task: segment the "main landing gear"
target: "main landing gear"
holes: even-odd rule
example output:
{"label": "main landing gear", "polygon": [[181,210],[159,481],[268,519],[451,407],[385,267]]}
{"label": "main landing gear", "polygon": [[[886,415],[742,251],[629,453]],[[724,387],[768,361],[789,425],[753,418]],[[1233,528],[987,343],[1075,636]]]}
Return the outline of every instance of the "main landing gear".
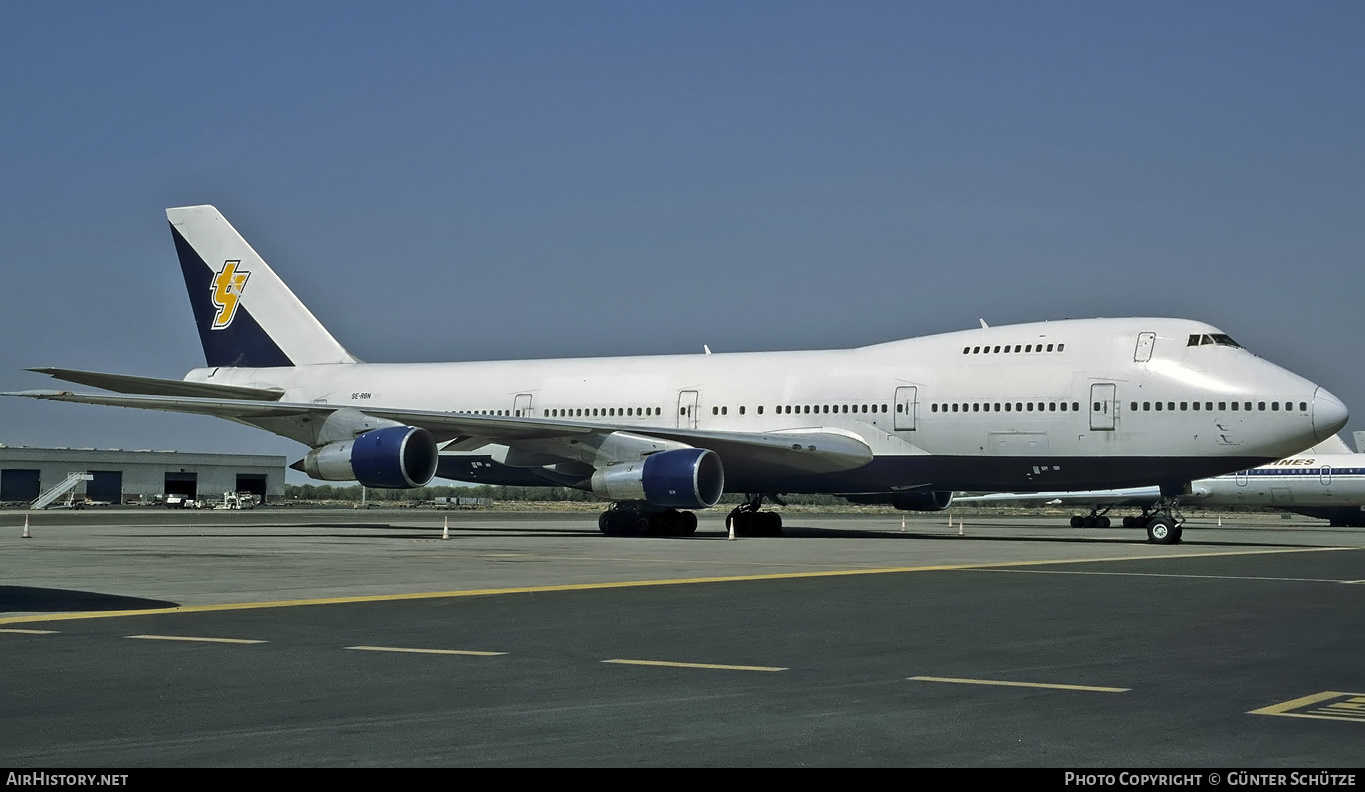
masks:
{"label": "main landing gear", "polygon": [[600,514],[598,522],[600,531],[605,535],[634,536],[646,535],[657,536],[686,536],[695,533],[697,526],[697,518],[694,512],[654,508],[642,503],[614,503],[611,508]]}
{"label": "main landing gear", "polygon": [[1106,515],[1110,508],[1106,506],[1103,510],[1097,509],[1092,509],[1090,514],[1086,516],[1075,515],[1070,518],[1070,524],[1072,528],[1106,528],[1110,527],[1110,520]]}
{"label": "main landing gear", "polygon": [[[752,537],[763,536],[772,537],[781,535],[782,523],[780,515],[774,512],[766,512],[760,511],[764,495],[760,494],[748,494],[744,503],[738,506],[727,515],[726,521],[727,529],[732,528],[735,535]],[[766,495],[768,499],[779,505],[787,505],[775,495]]]}
{"label": "main landing gear", "polygon": [[[1163,499],[1153,506],[1144,508],[1141,515],[1124,517],[1121,524],[1126,528],[1146,528],[1148,541],[1155,544],[1175,544],[1181,541],[1184,519],[1176,507],[1176,499]],[[1106,517],[1109,507],[1101,509],[1097,507],[1087,516],[1074,515],[1069,519],[1072,528],[1110,528],[1110,518]]]}
{"label": "main landing gear", "polygon": [[1146,522],[1146,528],[1149,542],[1160,544],[1175,544],[1180,543],[1183,532],[1183,521],[1166,514],[1158,514]]}
{"label": "main landing gear", "polygon": [[1137,528],[1146,528],[1149,543],[1160,544],[1176,544],[1181,542],[1183,533],[1183,524],[1185,520],[1178,510],[1176,499],[1169,499],[1162,498],[1153,508],[1144,507],[1141,515],[1124,517],[1123,522],[1124,527]]}

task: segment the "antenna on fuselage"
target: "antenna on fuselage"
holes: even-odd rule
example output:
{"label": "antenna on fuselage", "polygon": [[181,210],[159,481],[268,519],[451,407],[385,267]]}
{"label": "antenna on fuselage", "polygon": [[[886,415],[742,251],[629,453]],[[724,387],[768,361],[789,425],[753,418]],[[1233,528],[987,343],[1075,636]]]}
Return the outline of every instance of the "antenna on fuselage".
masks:
{"label": "antenna on fuselage", "polygon": [[980,325],[982,329],[988,329],[989,325],[985,322],[984,318],[980,318],[982,319],[979,319]]}

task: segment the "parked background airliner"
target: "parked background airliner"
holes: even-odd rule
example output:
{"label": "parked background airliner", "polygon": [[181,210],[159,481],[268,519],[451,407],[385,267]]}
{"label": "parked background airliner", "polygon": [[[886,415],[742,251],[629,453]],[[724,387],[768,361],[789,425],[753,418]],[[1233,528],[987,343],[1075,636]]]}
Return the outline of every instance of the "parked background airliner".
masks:
{"label": "parked background airliner", "polygon": [[369,487],[420,487],[436,476],[467,481],[576,487],[614,503],[598,520],[603,532],[686,533],[696,529],[694,510],[714,506],[726,490],[748,496],[730,516],[737,533],[776,533],[781,519],[760,507],[784,493],[831,493],[906,509],[944,509],[954,490],[1025,491],[1157,486],[1163,497],[1157,508],[1155,542],[1179,540],[1178,501],[1193,481],[1285,458],[1335,433],[1348,419],[1344,405],[1324,389],[1243,349],[1219,329],[1196,321],[1165,318],[1082,319],[982,328],[840,350],[421,364],[362,363],[345,350],[214,207],[194,206],[166,210],[207,362],[178,381],[52,368],[34,369],[61,379],[115,391],[120,395],[41,391],[13,394],[47,399],[206,414],[252,425],[304,443],[312,450],[296,465],[318,480],[356,480]]}
{"label": "parked background airliner", "polygon": [[[1302,453],[1261,466],[1192,482],[1191,494],[1181,500],[1185,505],[1212,509],[1243,506],[1264,507],[1329,520],[1332,527],[1365,527],[1365,453],[1353,453],[1340,438],[1334,436]],[[1089,514],[1072,516],[1071,527],[1110,527],[1108,512],[1115,508],[1138,507],[1142,514],[1124,516],[1123,527],[1146,527],[1152,506],[1160,499],[1160,493],[1154,486],[1093,491],[1022,493],[998,493],[958,496],[952,502],[969,504],[1009,502],[1029,504],[1070,505],[1088,508]],[[1356,432],[1357,447],[1361,448],[1361,432]]]}

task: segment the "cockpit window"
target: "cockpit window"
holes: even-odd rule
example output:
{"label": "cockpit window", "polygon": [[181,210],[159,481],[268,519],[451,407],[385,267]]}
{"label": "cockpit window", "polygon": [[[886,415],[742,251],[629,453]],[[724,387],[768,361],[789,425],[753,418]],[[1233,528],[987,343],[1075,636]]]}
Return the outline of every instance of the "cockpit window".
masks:
{"label": "cockpit window", "polygon": [[1238,343],[1226,334],[1190,334],[1188,341],[1188,346],[1213,345],[1219,345],[1228,346],[1236,348],[1243,348]]}

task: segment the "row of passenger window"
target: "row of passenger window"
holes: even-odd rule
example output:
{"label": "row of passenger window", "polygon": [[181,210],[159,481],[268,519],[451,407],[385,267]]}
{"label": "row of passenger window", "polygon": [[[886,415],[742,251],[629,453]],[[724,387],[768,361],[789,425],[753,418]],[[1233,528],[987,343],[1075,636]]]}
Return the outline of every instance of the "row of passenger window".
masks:
{"label": "row of passenger window", "polygon": [[[1054,344],[1046,344],[1046,349],[1042,343],[1036,344],[1017,345],[973,346],[964,347],[963,354],[1021,353],[1054,352]],[[1063,352],[1065,347],[1065,343],[1059,343],[1055,345],[1055,352]]]}
{"label": "row of passenger window", "polygon": [[[826,405],[780,405],[774,407],[774,414],[853,414],[884,413],[889,412],[889,405],[885,404],[839,405]],[[728,415],[728,406],[713,406],[711,410],[712,415]],[[756,414],[761,415],[765,414],[765,408],[762,404],[756,407]],[[746,415],[746,406],[738,406],[738,415]],[[687,406],[679,408],[679,415],[687,415]],[[897,412],[901,411],[903,405],[897,405]]]}
{"label": "row of passenger window", "polygon": [[[1217,411],[1253,411],[1253,403],[1249,401],[1241,402],[1227,402],[1219,401],[1217,405]],[[1177,402],[1141,402],[1141,411],[1177,411]],[[1183,402],[1178,402],[1178,410],[1183,411],[1189,410],[1196,411],[1201,411],[1201,402]],[[1267,402],[1260,401],[1254,403],[1255,411],[1267,411]],[[1202,410],[1211,412],[1215,409],[1213,401],[1202,402]],[[1271,411],[1279,411],[1281,407],[1281,402],[1273,401],[1268,404]],[[1282,404],[1285,411],[1290,411],[1294,409],[1294,402],[1287,401]],[[1301,401],[1297,403],[1299,411],[1306,412],[1308,407],[1307,402]],[[1130,411],[1139,411],[1139,403],[1133,400],[1130,404]]]}
{"label": "row of passenger window", "polygon": [[1365,474],[1365,468],[1334,467],[1325,465],[1308,469],[1289,469],[1259,468],[1239,471],[1236,475],[1241,476],[1249,475],[1258,476],[1287,476],[1291,477],[1345,475],[1360,475]]}
{"label": "row of passenger window", "polygon": [[624,408],[614,407],[616,408],[567,408],[561,409],[553,408],[546,411],[547,417],[636,417],[659,416],[662,412],[662,408],[657,407],[649,408],[634,408],[630,407]]}
{"label": "row of passenger window", "polygon": [[970,403],[931,403],[931,412],[955,413],[962,412],[1041,412],[1045,411],[1054,412],[1079,411],[1079,402],[1025,402],[983,403],[974,402]]}

